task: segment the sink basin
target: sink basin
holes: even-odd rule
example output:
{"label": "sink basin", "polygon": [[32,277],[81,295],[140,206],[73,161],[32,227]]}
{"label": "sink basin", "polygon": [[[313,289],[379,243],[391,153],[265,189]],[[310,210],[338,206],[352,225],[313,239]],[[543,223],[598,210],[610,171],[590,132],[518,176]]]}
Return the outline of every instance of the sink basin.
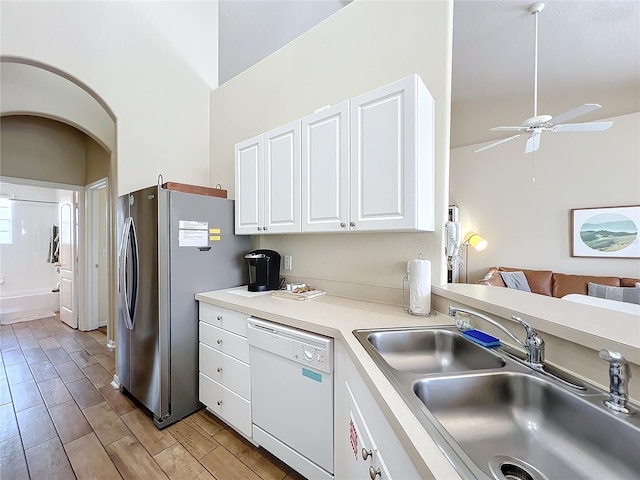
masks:
{"label": "sink basin", "polygon": [[458,332],[444,329],[403,329],[399,330],[379,331],[372,333],[366,333],[364,337],[358,337],[367,349],[367,344],[371,345],[375,350],[391,368],[399,371],[422,374],[457,372],[501,368],[506,364],[503,359],[489,350],[485,349],[461,336]]}
{"label": "sink basin", "polygon": [[630,479],[640,478],[640,420],[637,415],[628,416],[611,413],[602,408],[603,395],[575,395],[542,378],[524,373],[501,372],[488,372],[475,374],[426,378],[413,382],[413,391],[453,440],[478,468],[491,478],[553,479],[557,478]]}

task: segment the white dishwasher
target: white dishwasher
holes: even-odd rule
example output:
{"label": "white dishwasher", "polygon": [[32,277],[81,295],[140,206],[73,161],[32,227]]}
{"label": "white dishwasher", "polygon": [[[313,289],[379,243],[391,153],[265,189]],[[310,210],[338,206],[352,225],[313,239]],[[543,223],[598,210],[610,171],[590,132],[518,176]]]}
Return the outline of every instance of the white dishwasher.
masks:
{"label": "white dishwasher", "polygon": [[333,339],[257,319],[249,318],[248,339],[250,350],[252,401],[253,440],[309,479],[323,478],[332,479],[334,470]]}

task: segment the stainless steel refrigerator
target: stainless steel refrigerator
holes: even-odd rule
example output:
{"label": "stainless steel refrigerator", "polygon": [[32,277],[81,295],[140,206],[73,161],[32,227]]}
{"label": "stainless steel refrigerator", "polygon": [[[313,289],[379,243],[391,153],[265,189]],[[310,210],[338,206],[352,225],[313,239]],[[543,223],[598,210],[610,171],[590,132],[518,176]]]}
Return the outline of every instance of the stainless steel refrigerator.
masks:
{"label": "stainless steel refrigerator", "polygon": [[154,186],[120,197],[118,203],[119,260],[118,275],[117,375],[122,390],[127,392],[152,413],[157,427],[162,429],[202,407],[198,399],[198,306],[194,296],[198,292],[238,286],[246,283],[243,255],[250,250],[249,236],[234,236],[234,204],[232,200],[180,192]]}

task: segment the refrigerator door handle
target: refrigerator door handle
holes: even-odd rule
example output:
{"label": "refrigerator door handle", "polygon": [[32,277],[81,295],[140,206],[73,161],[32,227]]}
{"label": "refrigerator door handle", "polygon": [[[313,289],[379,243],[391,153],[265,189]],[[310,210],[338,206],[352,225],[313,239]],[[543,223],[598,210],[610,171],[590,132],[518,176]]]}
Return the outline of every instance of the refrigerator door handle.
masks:
{"label": "refrigerator door handle", "polygon": [[[135,224],[132,217],[128,217],[125,222],[123,238],[121,243],[120,262],[120,276],[119,280],[120,298],[121,303],[127,328],[131,331],[134,327],[135,317],[135,312],[137,305],[139,275],[138,252],[138,245]],[[128,294],[129,287],[127,271],[129,260],[131,260],[133,282],[131,292],[131,299]],[[129,258],[129,246],[131,246],[132,259]]]}

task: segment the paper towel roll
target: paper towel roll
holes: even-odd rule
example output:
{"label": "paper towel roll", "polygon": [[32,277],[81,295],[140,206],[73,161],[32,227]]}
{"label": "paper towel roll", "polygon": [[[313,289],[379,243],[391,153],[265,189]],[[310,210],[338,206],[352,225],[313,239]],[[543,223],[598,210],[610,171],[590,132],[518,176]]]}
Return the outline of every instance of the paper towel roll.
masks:
{"label": "paper towel roll", "polygon": [[429,315],[431,308],[431,264],[429,260],[417,259],[409,261],[407,267],[408,272],[409,294],[409,313],[415,315]]}

